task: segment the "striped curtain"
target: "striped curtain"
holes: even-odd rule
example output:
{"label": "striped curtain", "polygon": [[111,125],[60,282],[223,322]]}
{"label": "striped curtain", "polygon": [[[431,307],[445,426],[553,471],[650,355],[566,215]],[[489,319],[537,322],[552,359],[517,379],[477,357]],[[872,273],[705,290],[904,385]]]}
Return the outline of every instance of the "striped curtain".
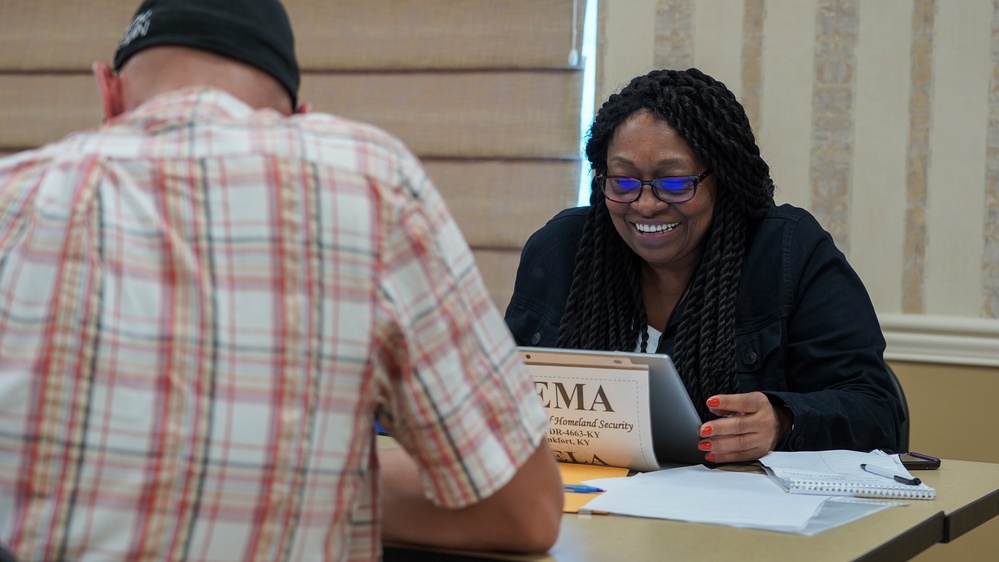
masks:
{"label": "striped curtain", "polygon": [[[284,0],[296,33],[297,51],[304,74],[300,99],[313,102],[314,109],[370,122],[400,137],[420,158],[445,197],[472,248],[494,300],[503,309],[509,300],[520,249],[528,236],[558,210],[575,204],[580,162],[579,137],[582,67],[569,63],[570,50],[580,49],[582,21],[586,0],[350,0]],[[119,36],[138,5],[138,0],[93,0],[89,2],[0,0],[0,154],[31,148],[101,122],[99,96],[88,71],[92,60],[109,60]]]}

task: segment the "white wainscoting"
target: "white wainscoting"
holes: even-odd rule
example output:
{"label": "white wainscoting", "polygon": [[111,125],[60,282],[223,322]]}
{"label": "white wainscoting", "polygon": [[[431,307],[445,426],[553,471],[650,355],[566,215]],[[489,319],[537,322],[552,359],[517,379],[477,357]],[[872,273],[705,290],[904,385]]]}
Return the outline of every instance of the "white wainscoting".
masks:
{"label": "white wainscoting", "polygon": [[891,314],[880,314],[879,319],[887,344],[885,358],[891,360],[978,366],[999,367],[999,321],[992,319],[983,319],[949,316]]}

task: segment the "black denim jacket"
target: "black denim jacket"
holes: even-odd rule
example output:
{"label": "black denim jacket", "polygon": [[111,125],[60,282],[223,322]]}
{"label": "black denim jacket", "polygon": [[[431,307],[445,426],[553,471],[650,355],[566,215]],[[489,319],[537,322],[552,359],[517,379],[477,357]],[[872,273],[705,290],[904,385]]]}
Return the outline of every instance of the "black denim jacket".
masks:
{"label": "black denim jacket", "polygon": [[[871,301],[865,287],[829,235],[807,211],[787,205],[772,208],[750,235],[736,305],[736,348],[739,392],[761,391],[790,408],[794,416],[794,428],[780,449],[785,450],[853,449],[866,451],[878,448],[897,449],[903,413],[883,359],[885,342]],[[518,344],[553,348],[569,291],[576,251],[588,208],[580,207],[562,211],[530,237],[523,250],[513,295],[504,317]],[[680,309],[663,333],[657,352],[672,353]]]}

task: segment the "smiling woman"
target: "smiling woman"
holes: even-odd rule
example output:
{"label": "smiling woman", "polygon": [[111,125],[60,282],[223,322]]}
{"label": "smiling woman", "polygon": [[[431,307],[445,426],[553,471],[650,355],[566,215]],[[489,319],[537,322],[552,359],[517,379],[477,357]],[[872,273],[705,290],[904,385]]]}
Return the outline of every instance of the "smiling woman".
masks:
{"label": "smiling woman", "polygon": [[[656,185],[669,183],[651,178],[702,177],[693,174],[707,167],[673,127],[646,109],[630,115],[613,133],[607,152],[607,175],[596,183],[604,195],[611,221],[620,237],[648,266],[642,268],[644,298],[649,325],[663,326],[684,293],[699,260],[701,244],[711,223],[716,196],[716,183],[705,175],[701,182],[688,181],[689,188],[681,188],[675,196],[662,196]],[[607,178],[629,176],[637,179],[627,183],[638,186],[625,196],[621,189],[614,189],[622,183]]]}
{"label": "smiling woman", "polygon": [[711,462],[756,460],[770,450],[897,448],[902,413],[883,359],[884,339],[864,285],[814,217],[802,208],[774,204],[769,166],[762,158],[745,111],[728,87],[696,69],[655,71],[638,77],[602,105],[591,127],[585,151],[594,174],[588,207],[566,209],[533,235],[524,248],[506,321],[520,345],[616,351],[652,351],[671,355],[702,418],[699,448]]}

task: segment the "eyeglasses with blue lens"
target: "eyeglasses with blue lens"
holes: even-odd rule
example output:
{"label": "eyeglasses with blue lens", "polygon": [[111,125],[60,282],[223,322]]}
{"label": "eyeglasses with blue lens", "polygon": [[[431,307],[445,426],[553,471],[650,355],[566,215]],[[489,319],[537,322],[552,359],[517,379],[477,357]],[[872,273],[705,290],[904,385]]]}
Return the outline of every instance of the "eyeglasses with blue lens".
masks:
{"label": "eyeglasses with blue lens", "polygon": [[631,203],[639,199],[645,185],[650,186],[655,197],[661,201],[671,204],[686,202],[695,196],[697,186],[712,173],[709,168],[699,175],[695,176],[681,176],[657,178],[650,180],[644,180],[623,176],[615,176],[599,175],[594,178],[607,200],[622,203]]}

